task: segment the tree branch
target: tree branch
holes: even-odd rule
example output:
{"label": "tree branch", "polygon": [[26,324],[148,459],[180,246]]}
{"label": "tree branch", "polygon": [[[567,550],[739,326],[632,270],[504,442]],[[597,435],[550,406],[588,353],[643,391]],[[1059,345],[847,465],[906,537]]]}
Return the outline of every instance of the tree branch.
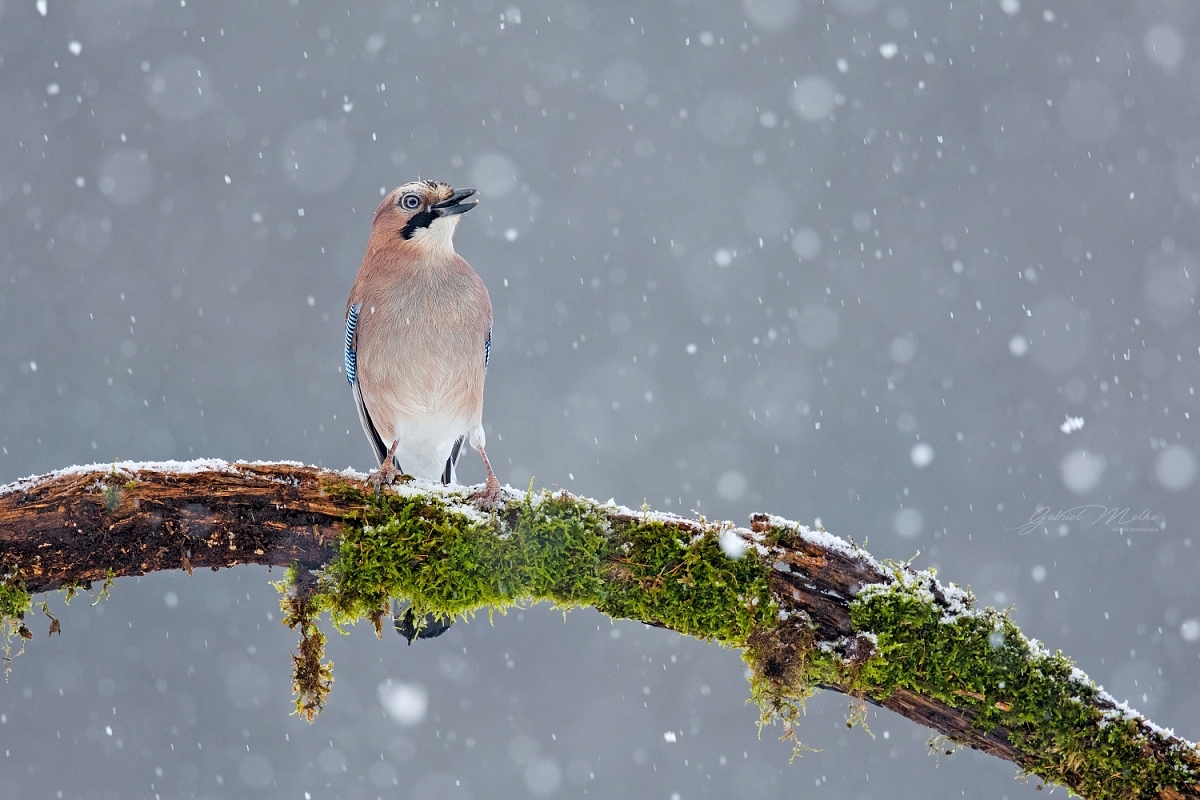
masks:
{"label": "tree branch", "polygon": [[903,565],[881,563],[853,544],[780,518],[756,514],[749,529],[602,504],[560,492],[511,493],[497,511],[483,511],[458,491],[416,481],[374,498],[361,476],[287,463],[201,462],[95,465],[29,478],[0,489],[0,613],[15,631],[34,594],[159,570],[232,567],[244,562],[293,567],[288,622],[304,633],[295,680],[311,714],[320,709],[329,668],[321,663],[316,617],[327,611],[338,625],[366,617],[379,625],[393,598],[408,598],[416,612],[450,616],[537,600],[584,606],[742,649],[753,672],[752,692],[768,720],[780,721],[789,737],[808,695],[823,687],[893,710],[961,744],[992,754],[1087,797],[1200,798],[1200,749],[1113,700],[1065,658],[1024,637],[1004,612],[976,608],[969,593]]}

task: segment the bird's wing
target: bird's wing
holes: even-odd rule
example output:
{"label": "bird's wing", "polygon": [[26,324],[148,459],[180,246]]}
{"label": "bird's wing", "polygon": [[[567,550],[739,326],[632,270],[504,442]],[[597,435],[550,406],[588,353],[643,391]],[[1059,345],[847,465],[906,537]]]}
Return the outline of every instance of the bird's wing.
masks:
{"label": "bird's wing", "polygon": [[387,447],[380,437],[366,408],[362,395],[357,373],[357,329],[361,307],[361,303],[352,304],[347,313],[344,353],[346,376],[352,390],[361,424],[375,452],[377,460],[382,463],[387,454]]}
{"label": "bird's wing", "polygon": [[485,362],[484,366],[486,372],[490,358],[490,350],[492,335],[492,326],[490,323],[484,348],[485,350]]}

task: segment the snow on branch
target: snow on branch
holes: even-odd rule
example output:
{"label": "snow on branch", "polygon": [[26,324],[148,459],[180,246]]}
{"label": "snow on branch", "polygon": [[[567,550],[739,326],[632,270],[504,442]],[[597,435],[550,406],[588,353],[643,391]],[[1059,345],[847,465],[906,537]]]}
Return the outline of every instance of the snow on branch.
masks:
{"label": "snow on branch", "polygon": [[450,618],[544,599],[564,608],[585,606],[739,649],[752,670],[751,691],[767,722],[778,723],[789,738],[799,725],[805,699],[818,689],[837,690],[855,699],[860,719],[866,702],[889,709],[936,731],[947,740],[1004,758],[1024,771],[1088,797],[1200,798],[1200,749],[1107,695],[1065,657],[1024,636],[1004,611],[977,607],[970,593],[903,564],[881,563],[853,543],[781,518],[757,514],[748,527],[604,504],[562,492],[507,491],[499,510],[480,509],[466,490],[413,481],[375,496],[360,473],[331,471],[294,463],[201,462],[121,463],[72,468],[0,486],[0,614],[9,633],[30,635],[23,619],[37,593],[86,588],[97,582],[162,570],[220,569],[246,563],[286,566],[285,619],[302,637],[294,672],[298,711],[311,719],[323,706],[331,679],[318,622],[325,615],[338,626],[368,618],[379,630],[395,599],[407,600],[415,614]]}

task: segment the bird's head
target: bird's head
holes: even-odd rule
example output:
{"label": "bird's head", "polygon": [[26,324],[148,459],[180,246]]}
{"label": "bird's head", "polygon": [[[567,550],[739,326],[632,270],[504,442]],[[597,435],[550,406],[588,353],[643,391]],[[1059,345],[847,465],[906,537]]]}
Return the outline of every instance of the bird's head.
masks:
{"label": "bird's head", "polygon": [[426,248],[434,250],[453,249],[452,238],[461,215],[475,206],[478,201],[471,198],[477,193],[475,189],[454,189],[447,184],[435,181],[415,181],[403,185],[388,193],[377,208],[374,218],[374,227]]}

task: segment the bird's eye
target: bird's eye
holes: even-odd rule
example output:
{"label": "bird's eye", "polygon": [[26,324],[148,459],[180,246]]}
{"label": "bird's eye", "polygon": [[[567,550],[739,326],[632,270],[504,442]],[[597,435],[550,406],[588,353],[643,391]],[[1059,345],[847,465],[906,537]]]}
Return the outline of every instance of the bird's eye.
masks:
{"label": "bird's eye", "polygon": [[420,207],[421,203],[420,196],[410,193],[402,196],[400,203],[401,207],[408,210],[414,210]]}

